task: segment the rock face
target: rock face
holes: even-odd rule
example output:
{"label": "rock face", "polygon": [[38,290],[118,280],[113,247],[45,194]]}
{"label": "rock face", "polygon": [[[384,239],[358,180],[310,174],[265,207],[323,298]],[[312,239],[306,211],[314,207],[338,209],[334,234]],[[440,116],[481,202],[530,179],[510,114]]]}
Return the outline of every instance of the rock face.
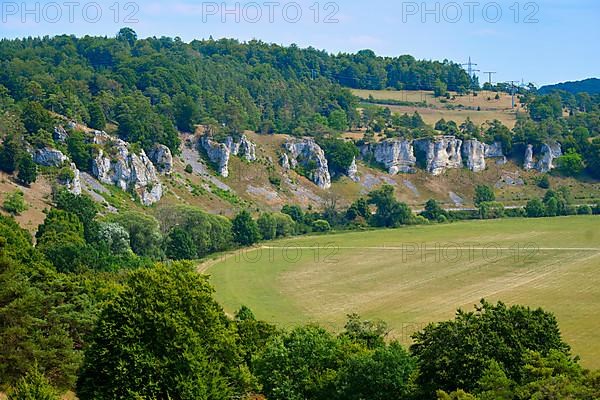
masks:
{"label": "rock face", "polygon": [[172,154],[170,150],[167,146],[160,144],[156,144],[153,149],[149,152],[148,156],[159,172],[167,175],[171,174],[173,167],[173,158]]}
{"label": "rock face", "polygon": [[328,167],[328,163],[323,150],[314,140],[310,138],[300,140],[292,140],[285,143],[284,147],[288,154],[289,164],[291,168],[296,168],[299,164],[308,169],[308,176],[315,184],[324,189],[331,188],[331,177]]}
{"label": "rock face", "polygon": [[486,169],[486,165],[485,154],[486,146],[485,144],[473,139],[463,141],[465,142],[462,145],[462,156],[465,162],[467,168],[474,172],[480,172]]}
{"label": "rock face", "polygon": [[51,167],[49,166],[56,167],[60,166],[69,159],[60,151],[56,149],[46,147],[42,149],[36,149],[33,154],[33,161],[37,164],[44,166]]}
{"label": "rock face", "polygon": [[355,182],[359,182],[360,178],[358,174],[358,169],[356,161],[356,158],[354,158],[346,173],[346,174],[351,180]]}
{"label": "rock face", "polygon": [[388,139],[375,144],[372,144],[362,149],[361,153],[365,156],[369,153],[372,153],[373,159],[384,166],[390,174],[395,175],[399,173],[413,173],[416,162],[416,158],[414,154],[413,143],[405,139],[398,138],[396,139]]}
{"label": "rock face", "polygon": [[485,144],[485,150],[484,155],[486,159],[493,158],[491,159],[496,159],[496,164],[503,165],[507,163],[507,159],[503,152],[503,148],[501,142],[494,142],[492,145]]}
{"label": "rock face", "polygon": [[[535,169],[542,173],[546,173],[555,168],[554,162],[558,157],[562,156],[562,150],[561,145],[557,142],[546,142],[540,148],[539,156],[535,154],[533,145],[528,145],[524,157],[524,170],[530,170]],[[538,160],[536,164],[534,157]]]}
{"label": "rock face", "polygon": [[523,168],[526,170],[530,170],[534,168],[533,153],[533,145],[527,145],[526,151],[524,157],[524,163]]}
{"label": "rock face", "polygon": [[224,143],[220,143],[212,139],[211,135],[202,135],[200,142],[200,146],[206,153],[209,159],[216,167],[219,174],[224,177],[229,177],[229,160],[232,155],[240,156],[250,162],[257,161],[256,150],[256,145],[247,138],[246,135],[242,135],[239,141],[237,142],[230,136],[227,137]]}
{"label": "rock face", "polygon": [[55,141],[61,142],[65,142],[68,137],[68,135],[66,131],[63,126],[56,126],[54,129],[53,137]]}
{"label": "rock face", "polygon": [[[103,183],[115,185],[125,191],[132,191],[137,193],[143,205],[151,205],[157,202],[161,199],[163,192],[162,184],[158,178],[156,169],[149,158],[143,150],[138,154],[130,152],[128,143],[120,139],[112,138],[104,132],[95,132],[94,143],[101,145],[105,148],[99,150],[97,155],[92,161],[92,172],[95,178],[99,180]],[[111,154],[105,154],[106,151]]]}
{"label": "rock face", "polygon": [[461,153],[462,141],[452,136],[444,136],[431,139],[420,139],[414,141],[414,148],[420,153],[423,158],[423,163],[428,172],[435,176],[442,174],[448,169],[462,167],[462,158]]}
{"label": "rock face", "polygon": [[70,163],[70,168],[73,172],[73,179],[67,182],[62,182],[67,188],[70,192],[76,195],[81,195],[82,191],[80,172],[74,163]]}
{"label": "rock face", "polygon": [[280,157],[279,162],[283,169],[286,170],[286,171],[291,169],[290,161],[288,155],[285,153]]}
{"label": "rock face", "polygon": [[203,135],[200,140],[200,145],[205,152],[210,161],[214,164],[219,174],[224,177],[229,177],[229,172],[228,165],[231,152],[229,148],[226,144],[220,143],[213,140],[207,135]]}
{"label": "rock face", "polygon": [[550,171],[555,168],[554,163],[555,159],[562,156],[562,149],[560,144],[556,142],[551,142],[547,143],[544,143],[541,148],[541,156],[536,166],[536,168],[539,172],[546,173]]}
{"label": "rock face", "polygon": [[227,137],[225,144],[229,149],[231,154],[245,158],[247,161],[251,162],[256,161],[256,145],[248,139],[246,135],[242,135],[239,142],[236,143],[231,136]]}

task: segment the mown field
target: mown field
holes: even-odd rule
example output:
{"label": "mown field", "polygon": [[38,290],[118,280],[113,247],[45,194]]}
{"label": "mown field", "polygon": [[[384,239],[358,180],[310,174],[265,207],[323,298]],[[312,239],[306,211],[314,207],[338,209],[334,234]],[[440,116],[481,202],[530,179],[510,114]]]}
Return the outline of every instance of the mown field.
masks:
{"label": "mown field", "polygon": [[565,337],[586,366],[596,368],[600,367],[600,231],[600,217],[565,217],[548,219],[508,219],[492,221],[480,221],[298,238],[270,243],[265,247],[232,253],[212,262],[207,269],[219,300],[230,313],[243,304],[251,307],[259,318],[285,326],[316,322],[336,331],[342,329],[347,314],[356,312],[367,318],[379,318],[388,322],[392,336],[406,344],[410,344],[410,334],[429,322],[450,319],[457,308],[470,309],[482,298],[545,308],[556,314]]}
{"label": "mown field", "polygon": [[[386,105],[394,112],[411,114],[418,110],[426,123],[433,125],[442,118],[455,121],[460,124],[468,117],[476,123],[481,124],[496,119],[501,121],[510,128],[514,127],[516,120],[516,111],[523,111],[518,102],[516,110],[512,109],[512,96],[501,92],[500,99],[496,100],[494,92],[483,91],[477,96],[459,96],[451,92],[456,97],[453,101],[434,97],[433,91],[379,90],[368,90],[352,89],[353,94],[363,99],[367,99],[371,96],[385,104],[385,100],[419,103],[425,102],[427,107],[408,105]],[[480,111],[476,111],[479,106]]]}

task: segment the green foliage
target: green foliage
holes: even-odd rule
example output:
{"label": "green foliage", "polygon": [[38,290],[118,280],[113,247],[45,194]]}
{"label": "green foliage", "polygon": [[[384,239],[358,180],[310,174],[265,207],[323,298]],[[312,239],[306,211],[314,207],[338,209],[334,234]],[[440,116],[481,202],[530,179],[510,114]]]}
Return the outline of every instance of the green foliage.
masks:
{"label": "green foliage", "polygon": [[294,234],[295,224],[294,220],[290,216],[286,214],[280,213],[275,213],[274,216],[276,223],[276,227],[277,237],[280,238],[284,237],[288,237]]}
{"label": "green foliage", "polygon": [[24,126],[29,134],[36,134],[39,130],[52,131],[54,127],[53,125],[54,121],[52,115],[37,101],[26,101],[23,107],[22,116]]}
{"label": "green foliage", "polygon": [[568,354],[569,348],[562,340],[555,316],[540,309],[534,310],[520,306],[508,307],[502,303],[493,305],[482,300],[481,305],[476,308],[476,312],[464,312],[459,310],[454,321],[428,325],[424,330],[413,335],[414,343],[411,347],[411,353],[418,358],[419,372],[418,382],[426,393],[433,393],[439,389],[450,392],[461,388],[468,391],[473,391],[482,377],[486,367],[493,359],[502,365],[507,376],[511,379],[519,382],[523,376],[521,369],[525,363],[524,355],[527,350],[537,351],[547,356],[552,349]]}
{"label": "green foliage", "polygon": [[492,219],[503,218],[505,215],[505,208],[503,204],[499,202],[481,202],[478,207],[479,213],[481,219]]}
{"label": "green foliage", "polygon": [[346,173],[353,161],[358,155],[358,149],[354,143],[340,139],[324,139],[317,142],[323,148],[328,162],[328,166],[331,172],[336,176]]}
{"label": "green foliage", "polygon": [[166,238],[165,253],[168,258],[174,260],[190,260],[198,257],[197,249],[193,239],[189,232],[179,227],[174,227],[168,234]]}
{"label": "green foliage", "polygon": [[366,221],[370,216],[370,209],[369,204],[367,200],[363,198],[360,198],[353,202],[346,212],[346,219],[349,221],[353,221],[358,218],[362,218]]}
{"label": "green foliage", "polygon": [[260,240],[260,232],[257,224],[252,217],[252,215],[247,210],[243,210],[238,214],[236,215],[232,222],[232,229],[234,241],[243,246],[249,246],[254,244]]}
{"label": "green foliage", "polygon": [[132,272],[127,280],[125,287],[112,302],[108,303],[103,309],[85,352],[84,361],[77,385],[77,394],[80,399],[149,398],[205,399],[228,399],[241,392],[243,383],[239,378],[240,352],[236,343],[235,327],[226,317],[222,309],[212,298],[213,290],[207,282],[207,278],[200,275],[189,265],[176,263]]}
{"label": "green foliage", "polygon": [[84,133],[78,130],[75,130],[71,132],[66,140],[68,151],[71,158],[78,168],[84,171],[88,171],[91,169],[92,151],[93,148],[91,144],[87,143]]}
{"label": "green foliage", "polygon": [[13,192],[8,194],[7,195],[3,203],[3,208],[5,210],[13,215],[19,215],[23,212],[28,209],[28,205],[25,201],[23,191],[17,190]]}
{"label": "green foliage", "polygon": [[447,217],[447,214],[435,199],[429,199],[426,203],[423,211],[421,215],[431,221],[440,221],[441,217]]}
{"label": "green foliage", "polygon": [[0,147],[0,170],[12,174],[17,169],[17,165],[21,156],[22,156],[25,146],[21,136],[17,135],[13,132],[9,132],[3,139],[3,141]]}
{"label": "green foliage", "polygon": [[88,110],[89,112],[89,124],[88,122],[89,127],[98,130],[103,130],[106,125],[106,118],[102,109],[98,102],[95,101],[90,103]]}
{"label": "green foliage", "polygon": [[546,215],[545,204],[539,199],[535,198],[528,201],[525,210],[527,217],[532,218],[537,218],[542,217]]}
{"label": "green foliage", "polygon": [[289,215],[292,218],[294,222],[299,223],[303,223],[304,221],[304,213],[300,206],[296,205],[284,205],[282,208],[282,213]]}
{"label": "green foliage", "polygon": [[59,400],[59,397],[56,391],[45,376],[37,370],[37,365],[34,365],[33,369],[17,382],[14,388],[9,392],[8,400]]}
{"label": "green foliage", "polygon": [[373,225],[381,227],[396,227],[410,223],[413,216],[411,209],[404,203],[401,203],[397,201],[394,195],[394,188],[390,185],[383,185],[380,189],[370,192],[368,197],[369,203],[375,205],[377,208],[376,214],[372,216]]}
{"label": "green foliage", "polygon": [[381,345],[371,352],[360,352],[349,358],[339,372],[336,384],[338,395],[337,399],[344,400],[360,400],[364,399],[375,400],[383,400],[409,398],[412,393],[411,376],[415,368],[415,362],[398,342],[392,342],[389,346]]}
{"label": "green foliage", "polygon": [[102,222],[97,225],[98,229],[97,234],[97,243],[103,250],[114,255],[119,255],[128,254],[131,250],[129,242],[130,240],[128,231],[118,223]]}
{"label": "green foliage", "polygon": [[266,346],[264,350],[257,358],[254,365],[255,373],[262,385],[264,394],[271,400],[281,400],[330,399],[334,398],[336,373],[342,363],[342,351],[339,341],[324,329],[315,326],[299,327],[286,334],[274,337]]}
{"label": "green foliage", "polygon": [[[167,234],[165,249],[167,253],[167,257],[177,259],[200,258],[212,253],[227,250],[233,245],[232,226],[231,221],[227,218],[208,214],[197,208],[182,205],[164,207],[158,210],[157,217],[163,234]],[[181,246],[176,242],[182,239]],[[176,253],[180,255],[175,257]]]}
{"label": "green foliage", "polygon": [[271,240],[277,237],[277,222],[273,214],[269,213],[264,213],[257,219],[257,223],[260,233],[262,240]]}
{"label": "green foliage", "polygon": [[593,210],[592,209],[589,205],[583,205],[578,207],[577,212],[580,215],[591,215],[593,214]]}
{"label": "green foliage", "polygon": [[384,340],[388,333],[388,326],[384,321],[378,320],[373,321],[369,320],[362,320],[358,314],[350,314],[344,328],[345,329],[342,336],[348,338],[354,342],[359,343],[369,349],[374,349],[382,346],[385,344]]}
{"label": "green foliage", "polygon": [[23,155],[18,162],[17,165],[18,172],[17,177],[20,183],[29,186],[37,180],[38,171],[37,173],[37,167],[30,155]]}
{"label": "green foliage", "polygon": [[40,225],[36,234],[37,242],[37,248],[54,266],[58,271],[65,272],[74,272],[78,270],[80,266],[82,258],[87,250],[86,243],[84,237],[84,228],[79,218],[74,214],[62,210],[52,209],[47,215],[42,225]]}
{"label": "green foliage", "polygon": [[193,172],[193,168],[190,164],[186,164],[184,171],[189,174],[192,174]]}
{"label": "green foliage", "polygon": [[543,189],[549,189],[550,187],[550,183],[548,175],[542,175],[538,181],[537,186]]}
{"label": "green foliage", "polygon": [[324,220],[316,220],[312,222],[312,225],[314,232],[329,232],[331,229],[330,223],[328,221]]}
{"label": "green foliage", "polygon": [[563,175],[568,176],[576,176],[580,175],[584,168],[584,164],[583,157],[572,149],[562,156],[557,159],[557,168]]}
{"label": "green foliage", "polygon": [[248,366],[252,366],[252,361],[264,348],[268,342],[277,332],[276,326],[257,320],[251,310],[247,306],[243,306],[235,313],[235,324],[239,338],[239,344],[245,361]]}
{"label": "green foliage", "polygon": [[149,257],[153,259],[161,259],[163,254],[161,247],[162,241],[162,237],[158,220],[150,215],[133,211],[126,211],[111,215],[106,220],[117,223],[125,229],[129,237],[129,245],[134,253],[143,257]]}
{"label": "green foliage", "polygon": [[97,216],[97,206],[89,196],[85,195],[76,195],[63,188],[62,188],[54,194],[54,200],[58,209],[67,211],[77,216],[83,225],[85,238],[89,241],[93,241],[96,228],[94,218]]}
{"label": "green foliage", "polygon": [[492,187],[485,185],[477,185],[475,189],[474,203],[478,208],[481,203],[486,202],[495,202],[495,195]]}

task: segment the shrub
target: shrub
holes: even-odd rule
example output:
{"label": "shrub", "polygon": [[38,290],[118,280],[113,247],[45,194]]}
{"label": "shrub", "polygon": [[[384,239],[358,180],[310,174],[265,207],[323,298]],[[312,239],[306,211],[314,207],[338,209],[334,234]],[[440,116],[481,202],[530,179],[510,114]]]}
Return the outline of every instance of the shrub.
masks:
{"label": "shrub", "polygon": [[37,370],[37,366],[34,365],[34,369],[18,381],[14,388],[9,393],[8,400],[59,400],[59,396],[46,377],[42,373]]}
{"label": "shrub", "polygon": [[248,211],[243,210],[232,220],[232,229],[234,241],[239,244],[245,246],[253,245],[260,240],[260,235],[259,228],[256,222]]}
{"label": "shrub", "polygon": [[582,215],[592,215],[593,211],[591,207],[588,205],[583,205],[577,208],[577,214]]}
{"label": "shrub", "polygon": [[322,220],[315,220],[312,225],[315,232],[327,232],[331,230],[331,227],[328,221]]}
{"label": "shrub", "polygon": [[537,218],[545,216],[546,214],[545,206],[541,200],[536,198],[529,201],[528,202],[525,208],[525,210],[527,217],[532,218]]}
{"label": "shrub", "polygon": [[18,163],[18,172],[17,177],[20,182],[26,186],[28,186],[36,181],[37,177],[37,167],[30,155],[28,155],[21,158]]}
{"label": "shrub", "polygon": [[447,219],[446,215],[439,215],[437,218],[437,222],[440,223],[447,223],[448,221],[448,217]]}
{"label": "shrub", "polygon": [[191,164],[187,164],[185,167],[184,171],[189,174],[192,174],[193,172],[193,166],[192,168]]}
{"label": "shrub", "polygon": [[539,187],[543,189],[548,189],[550,188],[550,184],[549,179],[547,175],[543,175],[539,180],[537,184],[538,186]]}
{"label": "shrub", "polygon": [[17,190],[12,193],[8,195],[4,201],[3,206],[5,210],[13,215],[20,215],[24,211],[28,209],[28,207],[24,199],[24,195],[22,191]]}

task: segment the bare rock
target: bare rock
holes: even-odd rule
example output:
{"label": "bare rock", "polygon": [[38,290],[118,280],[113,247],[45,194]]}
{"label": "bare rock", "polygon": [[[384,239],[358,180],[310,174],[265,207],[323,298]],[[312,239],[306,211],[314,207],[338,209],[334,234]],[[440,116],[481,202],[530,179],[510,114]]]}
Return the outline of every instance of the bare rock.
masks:
{"label": "bare rock", "polygon": [[358,173],[358,169],[356,161],[356,158],[354,158],[346,173],[346,174],[349,178],[351,180],[355,182],[359,182],[360,178]]}
{"label": "bare rock", "polygon": [[550,171],[555,168],[554,162],[557,158],[562,156],[562,150],[561,145],[557,142],[550,142],[544,143],[541,147],[539,160],[536,166],[537,170],[542,173],[546,173]]}
{"label": "bare rock", "polygon": [[395,175],[399,173],[413,173],[416,162],[416,158],[414,154],[413,143],[408,140],[400,138],[395,139],[388,139],[375,144],[369,145],[369,148],[362,150],[363,157],[369,152],[371,152],[375,161],[381,164],[387,169],[390,174]]}
{"label": "bare rock", "polygon": [[467,168],[474,172],[480,172],[486,169],[485,150],[486,146],[485,144],[474,139],[468,139],[470,140],[465,140],[462,146],[462,157],[464,158],[465,162]]}
{"label": "bare rock", "polygon": [[524,157],[524,163],[523,168],[528,171],[534,168],[535,164],[534,165],[533,154],[533,145],[527,145],[526,151]]}
{"label": "bare rock", "polygon": [[56,167],[60,166],[69,159],[59,150],[47,147],[46,147],[42,149],[36,149],[33,154],[33,161],[37,164],[48,167]]}
{"label": "bare rock", "polygon": [[63,126],[55,126],[53,134],[53,138],[55,141],[64,143],[66,141],[68,137],[68,133],[66,131]]}
{"label": "bare rock", "polygon": [[200,145],[205,152],[208,158],[215,166],[219,175],[225,177],[229,177],[229,171],[228,166],[231,153],[230,149],[226,144],[217,142],[211,139],[208,135],[203,135],[200,140]]}
{"label": "bare rock", "polygon": [[505,165],[507,162],[507,158],[504,154],[502,143],[498,142],[494,142],[494,143],[490,145],[486,144],[485,147],[485,155],[484,153],[486,159],[495,159],[497,165]]}
{"label": "bare rock", "polygon": [[173,158],[172,154],[170,150],[167,146],[160,144],[156,144],[149,153],[148,155],[150,159],[155,166],[158,171],[163,174],[170,175],[172,171],[173,167]]}
{"label": "bare rock", "polygon": [[[131,152],[128,143],[120,139],[111,137],[104,132],[98,132],[94,137],[94,143],[102,144],[110,149],[100,149],[92,161],[92,175],[103,183],[115,185],[125,191],[131,191],[136,193],[144,205],[151,205],[157,202],[162,198],[163,188],[158,176],[156,169],[149,158],[143,150],[138,154]],[[106,150],[111,154],[105,154]]]}
{"label": "bare rock", "polygon": [[285,143],[284,147],[288,153],[289,163],[292,168],[301,165],[307,168],[309,177],[316,185],[324,189],[331,188],[331,177],[328,167],[328,163],[323,150],[311,137],[299,140],[291,140]]}
{"label": "bare rock", "polygon": [[435,176],[440,175],[448,169],[462,168],[462,157],[461,153],[462,141],[452,136],[443,136],[430,139],[430,138],[415,140],[414,143],[415,148],[422,154],[424,163],[428,172]]}

